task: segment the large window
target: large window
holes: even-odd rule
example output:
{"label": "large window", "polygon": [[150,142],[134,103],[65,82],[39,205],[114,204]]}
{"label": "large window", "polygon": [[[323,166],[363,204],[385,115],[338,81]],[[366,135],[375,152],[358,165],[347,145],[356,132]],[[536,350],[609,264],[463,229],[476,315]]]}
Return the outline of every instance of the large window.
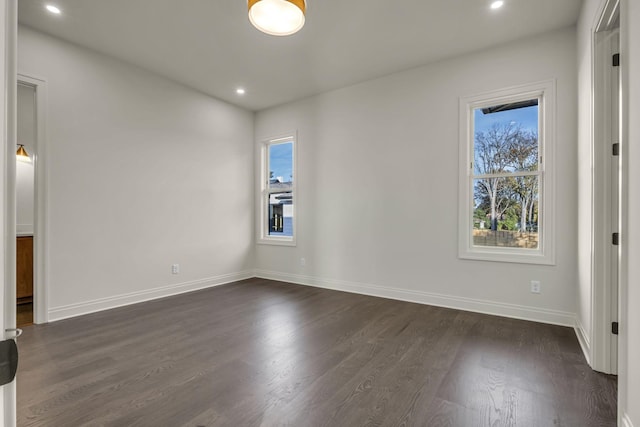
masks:
{"label": "large window", "polygon": [[460,214],[460,232],[459,253],[461,258],[548,264],[553,264],[552,230],[553,226],[552,178],[553,110],[554,92],[553,82],[539,83],[461,99],[460,113],[461,117]]}
{"label": "large window", "polygon": [[292,135],[287,137],[268,140],[262,144],[261,201],[261,210],[260,239],[262,243],[295,244],[295,139]]}

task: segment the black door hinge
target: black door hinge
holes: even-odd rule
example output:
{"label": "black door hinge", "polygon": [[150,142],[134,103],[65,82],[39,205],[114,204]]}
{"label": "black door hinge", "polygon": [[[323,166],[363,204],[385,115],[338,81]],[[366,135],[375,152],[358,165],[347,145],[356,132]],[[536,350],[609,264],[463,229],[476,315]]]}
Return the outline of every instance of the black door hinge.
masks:
{"label": "black door hinge", "polygon": [[612,60],[612,64],[615,68],[615,66],[619,66],[620,62],[620,57],[619,53],[617,53],[613,55]]}
{"label": "black door hinge", "polygon": [[612,322],[611,333],[618,336],[619,326],[618,322]]}
{"label": "black door hinge", "polygon": [[618,143],[614,143],[612,146],[612,152],[613,156],[618,156],[619,154],[620,144]]}
{"label": "black door hinge", "polygon": [[618,234],[617,232],[612,234],[612,244],[614,245],[618,245],[619,243],[619,232]]}

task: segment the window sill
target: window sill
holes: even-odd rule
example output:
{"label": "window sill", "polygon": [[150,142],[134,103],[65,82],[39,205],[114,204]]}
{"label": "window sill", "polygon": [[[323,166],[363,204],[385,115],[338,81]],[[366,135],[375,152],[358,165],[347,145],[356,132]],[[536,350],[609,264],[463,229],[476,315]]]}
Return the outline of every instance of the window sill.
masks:
{"label": "window sill", "polygon": [[296,243],[295,238],[280,238],[271,237],[267,238],[260,238],[257,240],[257,244],[265,245],[286,246],[295,247]]}
{"label": "window sill", "polygon": [[528,264],[543,265],[556,265],[554,256],[546,254],[546,255],[539,251],[531,252],[527,253],[522,251],[515,250],[511,251],[502,249],[498,249],[494,250],[482,248],[482,249],[471,250],[469,249],[460,251],[458,255],[460,259],[495,262]]}

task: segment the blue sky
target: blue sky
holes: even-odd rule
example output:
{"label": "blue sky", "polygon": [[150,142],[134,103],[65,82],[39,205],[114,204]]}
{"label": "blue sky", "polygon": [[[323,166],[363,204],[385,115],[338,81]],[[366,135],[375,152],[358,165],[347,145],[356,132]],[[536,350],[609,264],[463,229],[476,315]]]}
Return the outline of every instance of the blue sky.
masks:
{"label": "blue sky", "polygon": [[532,131],[537,133],[538,129],[538,106],[532,106],[523,108],[516,109],[488,114],[483,114],[481,109],[477,109],[474,111],[475,133],[487,131],[494,123],[507,124],[512,121],[520,124],[523,129]]}
{"label": "blue sky", "polygon": [[273,173],[274,178],[278,177],[282,177],[286,183],[292,179],[291,174],[292,176],[293,155],[292,157],[293,145],[291,141],[286,143],[269,145],[269,163],[270,169]]}

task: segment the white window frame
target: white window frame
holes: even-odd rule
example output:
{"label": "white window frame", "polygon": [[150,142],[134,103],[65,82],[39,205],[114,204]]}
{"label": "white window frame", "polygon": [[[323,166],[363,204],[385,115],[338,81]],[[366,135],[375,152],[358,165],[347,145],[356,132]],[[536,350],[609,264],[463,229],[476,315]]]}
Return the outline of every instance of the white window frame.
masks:
{"label": "white window frame", "polygon": [[[280,136],[267,138],[259,142],[260,155],[258,209],[258,236],[257,243],[264,244],[288,246],[296,246],[297,226],[297,132],[292,132]],[[279,191],[269,190],[269,173],[270,169],[268,152],[270,146],[285,143],[292,142],[292,176],[293,182],[291,191],[293,202],[292,236],[278,236],[269,234],[269,209],[268,209],[270,194]]]}
{"label": "white window frame", "polygon": [[[464,259],[534,264],[555,265],[555,172],[554,157],[556,136],[555,125],[556,85],[554,80],[540,82],[507,88],[467,97],[460,97],[459,112],[460,126],[459,149],[459,237],[458,247],[459,258]],[[481,108],[525,100],[539,98],[538,122],[539,158],[539,186],[538,215],[539,243],[537,249],[479,246],[473,245],[473,195],[474,171],[473,167],[474,155],[474,109]]]}

